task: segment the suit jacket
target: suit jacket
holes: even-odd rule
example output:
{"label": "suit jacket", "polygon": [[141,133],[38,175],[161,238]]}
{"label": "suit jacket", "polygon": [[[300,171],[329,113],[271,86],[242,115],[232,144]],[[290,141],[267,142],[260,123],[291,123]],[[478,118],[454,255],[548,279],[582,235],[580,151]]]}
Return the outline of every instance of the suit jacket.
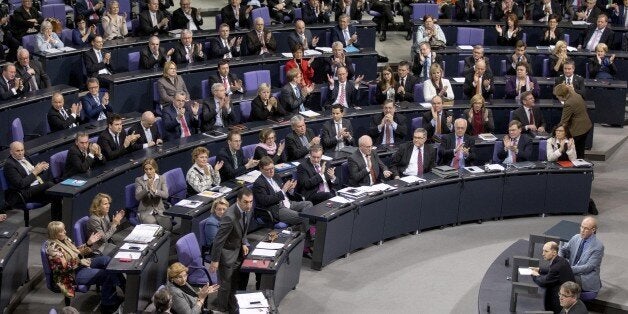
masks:
{"label": "suit jacket", "polygon": [[[137,150],[142,149],[144,144],[147,144],[147,140],[146,133],[140,121],[130,127],[127,134],[138,134],[141,136],[130,146],[133,146],[133,150]],[[151,133],[152,139],[155,142],[158,138],[163,140],[156,123],[149,128]]]}
{"label": "suit jacket", "polygon": [[[211,86],[216,83],[220,83],[223,84],[222,77],[218,72],[217,70],[214,75],[209,76],[209,82],[210,94],[211,92]],[[235,84],[235,82],[239,80],[239,79],[236,74],[230,72],[227,76],[227,80],[228,84],[230,87]],[[244,91],[231,90],[232,93],[241,93]]]}
{"label": "suit jacket", "polygon": [[478,1],[473,1],[474,12],[466,12],[465,8],[467,7],[467,4],[469,0],[459,0],[461,1],[457,1],[455,5],[456,9],[456,19],[459,20],[478,20],[480,19],[481,11],[481,6],[483,4]]}
{"label": "suit jacket", "polygon": [[[602,13],[602,10],[597,6],[595,6],[591,11],[587,19],[585,21],[594,25],[596,24],[597,18],[600,13]],[[577,12],[585,12],[586,10],[586,6],[584,5],[577,9]],[[568,2],[568,10],[574,10],[572,5],[571,2]],[[577,20],[577,15],[574,13],[572,16],[572,20]]]}
{"label": "suit jacket", "polygon": [[544,302],[545,310],[553,311],[556,313],[560,312],[562,309],[559,302],[559,298],[558,294],[560,289],[560,285],[567,281],[575,281],[574,275],[568,261],[560,256],[556,256],[551,262],[549,266],[541,267],[539,271],[540,276],[533,276],[532,279],[541,287],[545,288]]}
{"label": "suit jacket", "polygon": [[[308,158],[304,158],[297,168],[297,184],[296,191],[306,199],[311,201],[318,192],[320,184],[323,183],[323,177],[317,173],[315,167]],[[335,185],[340,181],[336,175],[333,182],[327,173],[324,173],[324,177],[330,191],[333,195]],[[331,167],[331,163],[327,163],[325,161],[321,161],[321,166],[327,164],[326,167]]]}
{"label": "suit jacket", "polygon": [[509,12],[504,12],[501,6],[501,3],[496,3],[498,4],[494,6],[493,13],[493,20],[496,21],[500,21],[505,20],[508,13],[512,13],[516,14],[519,20],[523,20],[523,14],[522,9],[518,6],[516,2],[512,5],[512,10]]}
{"label": "suit jacket", "polygon": [[[241,48],[234,44],[231,48],[226,47],[220,37],[214,37],[210,38],[210,42],[209,59],[223,59],[225,53],[231,52],[232,57],[237,57],[241,56]],[[227,40],[229,41],[232,39],[230,38]]]}
{"label": "suit jacket", "polygon": [[[162,113],[162,117],[164,124],[164,137],[166,141],[168,141],[180,138],[182,133],[181,126],[177,119],[177,113],[173,105],[168,105],[163,108]],[[184,117],[191,134],[197,133],[198,129],[198,120],[194,119],[191,112],[190,108],[186,106]]]}
{"label": "suit jacket", "polygon": [[[253,185],[252,190],[254,196],[256,208],[260,208],[270,210],[272,214],[276,217],[278,213],[279,208],[283,207],[282,201],[289,195],[285,194],[281,191],[275,192],[264,175],[260,175],[256,180]],[[282,182],[283,182],[279,174],[275,173],[274,177],[272,178],[280,188],[283,186]]]}
{"label": "suit jacket", "polygon": [[43,21],[43,17],[35,7],[31,7],[30,11],[26,11],[22,5],[16,8],[10,16],[10,24],[13,28],[13,33],[16,39],[21,40],[22,37],[28,33],[34,33],[32,32],[28,32],[29,29],[34,28],[38,30],[40,26],[35,27],[35,23],[28,21],[32,19],[37,19],[37,24],[40,25]]}
{"label": "suit jacket", "polygon": [[[533,147],[532,140],[528,135],[522,133],[519,138],[517,145],[518,151],[516,157],[517,162],[527,161],[531,160],[532,156],[532,151]],[[508,157],[508,153],[503,149],[498,152],[498,157],[502,162]]]}
{"label": "suit jacket", "polygon": [[[516,76],[511,76],[506,80],[505,91],[505,99],[515,99],[519,94],[516,84],[517,84],[517,80]],[[533,88],[531,91],[536,99],[539,99],[540,88],[538,84],[537,79],[531,76],[528,76]]]}
{"label": "suit jacket", "polygon": [[116,145],[113,137],[110,133],[108,128],[101,132],[97,142],[100,147],[103,154],[107,160],[111,160],[116,159],[127,153],[131,152],[133,149],[132,144],[125,148],[124,146],[124,142],[126,138],[126,134],[123,129],[123,131],[119,133],[118,138],[119,143],[120,144]]}
{"label": "suit jacket", "polygon": [[310,2],[306,2],[301,5],[302,11],[302,19],[306,25],[318,23],[329,23],[330,21],[330,16],[328,12],[324,13],[320,12],[319,13],[317,17],[314,7],[313,7],[308,3]]}
{"label": "suit jacket", "polygon": [[[8,184],[8,188],[5,192],[5,196],[7,204],[20,204],[23,202],[16,193],[12,193],[15,191],[19,192],[25,199],[27,203],[31,197],[42,197],[45,191],[38,192],[37,189],[32,189],[31,184],[36,180],[36,176],[32,173],[28,174],[21,164],[10,155],[5,161],[4,168],[4,175]],[[39,177],[46,181],[46,172],[39,173]],[[24,158],[30,162],[33,166],[37,165],[30,158],[25,156]],[[42,195],[35,195],[36,193]]]}
{"label": "suit jacket", "polygon": [[[493,133],[495,127],[494,126],[494,121],[493,117],[492,110],[488,108],[486,108],[487,111],[488,121],[484,121],[483,126],[484,129],[482,133]],[[470,109],[465,109],[463,113],[463,117],[467,119],[468,124],[467,125],[467,134],[472,135],[474,135],[474,130],[472,121],[469,121],[468,116],[469,118],[469,113]]]}
{"label": "suit jacket", "polygon": [[104,156],[100,159],[96,157],[85,156],[80,150],[76,144],[73,144],[68,151],[65,165],[63,173],[63,177],[66,178],[79,174],[85,173],[90,170],[92,166],[101,165],[105,164],[106,160]]}
{"label": "suit jacket", "polygon": [[[414,57],[413,65],[412,68],[412,72],[415,76],[416,77],[424,80],[427,78],[422,78],[421,76],[423,69],[423,64],[420,60],[420,54],[416,53]],[[431,64],[437,63],[438,64],[442,67],[443,67],[443,60],[441,55],[436,53],[437,52],[432,51],[430,61],[431,59]]]}
{"label": "suit jacket", "polygon": [[[358,8],[356,4],[357,4],[357,0],[352,0],[351,3],[349,10],[349,15],[351,20],[356,20],[358,21],[362,19],[362,14],[363,8]],[[339,4],[336,6],[334,14],[335,16],[335,21],[339,20],[340,15],[345,14],[346,14],[346,9]]]}
{"label": "suit jacket", "polygon": [[[393,172],[393,176],[398,176],[402,177],[404,172],[408,166],[412,155],[413,150],[415,145],[411,142],[406,142],[399,146],[399,149],[395,153],[392,158],[390,170]],[[430,145],[424,144],[423,157],[423,173],[430,172],[432,168],[436,166],[436,149]]]}
{"label": "suit jacket", "polygon": [[0,99],[4,100],[8,100],[13,98],[17,98],[29,91],[29,87],[28,82],[25,81],[22,89],[16,89],[16,93],[14,94],[10,87],[6,82],[3,76],[1,74],[0,76]]}
{"label": "suit jacket", "polygon": [[47,119],[51,132],[54,132],[70,128],[72,124],[77,124],[77,125],[81,123],[81,118],[79,117],[75,118],[70,114],[70,110],[66,108],[66,113],[68,114],[68,118],[64,119],[59,110],[57,110],[51,106],[47,114]]}
{"label": "suit jacket", "polygon": [[[288,83],[281,88],[279,99],[279,103],[287,113],[297,114],[301,105],[305,103],[306,97],[305,98],[301,92],[298,97],[291,85],[292,84]],[[297,84],[297,88],[301,89]]]}
{"label": "suit jacket", "polygon": [[[171,303],[170,310],[166,313],[186,313],[193,311],[190,309],[194,309],[197,303],[198,295],[195,290],[190,284],[186,282],[185,286],[185,290],[168,280],[164,287],[170,292],[172,301]],[[198,270],[197,269],[189,271],[192,272]]]}
{"label": "suit jacket", "polygon": [[[336,129],[334,119],[330,119],[323,124],[321,136],[321,144],[325,150],[331,150],[335,149],[338,142]],[[343,118],[341,122],[343,128],[346,128],[349,133],[353,135],[353,129],[350,120]],[[343,139],[344,145],[347,146],[352,146],[355,144],[355,140],[352,136],[351,139]]]}
{"label": "suit jacket", "polygon": [[241,149],[236,152],[237,162],[238,163],[234,162],[233,157],[229,148],[227,147],[222,147],[216,156],[216,162],[224,161],[223,167],[219,170],[222,183],[223,182],[230,180],[246,173],[249,171],[244,165],[248,162],[245,158]]}
{"label": "suit jacket", "polygon": [[[313,79],[315,83],[319,84],[328,82],[327,75],[335,76],[335,68],[333,65],[333,55],[328,57],[320,57],[315,59],[312,67],[316,69]],[[348,73],[347,79],[350,80],[354,78],[354,70],[352,61],[350,57],[345,56],[344,62],[346,66]]]}
{"label": "suit jacket", "polygon": [[501,37],[498,33],[497,36],[497,44],[503,46],[505,46],[514,47],[518,41],[522,39],[522,36],[523,32],[521,28],[512,36],[509,39],[507,36],[509,30],[507,25],[502,25],[502,29],[503,31]]}
{"label": "suit jacket", "polygon": [[[433,118],[431,110],[423,113],[423,127],[427,132],[428,141],[432,139],[434,135],[436,130],[436,126],[432,126],[431,122]],[[452,115],[446,110],[442,110],[441,117],[441,134],[448,134],[453,131],[447,123],[447,117]],[[454,120],[452,116],[452,124]]]}
{"label": "suit jacket", "polygon": [[564,123],[569,129],[572,136],[578,136],[587,133],[593,126],[586,108],[586,104],[580,95],[576,93],[572,93],[564,103],[560,123]]}
{"label": "suit jacket", "polygon": [[17,71],[17,75],[21,78],[24,83],[29,83],[30,86],[30,81],[32,76],[34,77],[37,84],[38,89],[49,88],[51,85],[49,77],[45,72],[41,63],[38,60],[32,59],[29,62],[29,67],[35,71],[35,74],[31,76],[27,71],[28,70],[19,63],[20,62],[15,62],[16,69]]}
{"label": "suit jacket", "polygon": [[[614,32],[607,26],[603,31],[598,43],[605,43],[611,50],[615,48],[614,41]],[[585,50],[587,46],[594,33],[597,28],[594,21],[593,26],[588,28],[586,31],[581,33],[580,42],[579,42]]]}
{"label": "suit jacket", "polygon": [[[532,14],[532,18],[534,21],[538,21],[546,16],[544,9],[544,4],[540,1],[535,3],[534,2],[534,6]],[[552,14],[562,15],[562,12],[560,4],[557,1],[553,0],[550,3],[551,10]]]}
{"label": "suit jacket", "polygon": [[[297,44],[302,44],[302,43],[300,36],[295,31],[288,33],[288,42],[290,49],[291,52]],[[314,47],[312,43],[312,40],[313,36],[310,30],[309,29],[305,29],[304,31],[304,35],[306,39],[307,43],[307,47],[303,47],[306,49],[311,49]]]}
{"label": "suit jacket", "polygon": [[[285,142],[285,148],[287,159],[287,161],[295,161],[300,159],[306,156],[309,152],[309,148],[303,145],[297,134],[293,131],[286,135]],[[306,127],[306,131],[304,136],[307,138],[308,143],[316,136],[312,130],[312,129]]]}
{"label": "suit jacket", "polygon": [[[356,105],[359,91],[355,87],[355,82],[352,80],[348,80],[345,84],[345,99],[347,103],[348,107],[352,107]],[[333,105],[338,97],[340,90],[339,83],[337,79],[334,84],[333,90],[329,90],[327,94],[327,99],[325,105],[329,106]]]}
{"label": "suit jacket", "polygon": [[622,1],[622,3],[618,3],[618,12],[613,11],[610,15],[611,20],[613,25],[619,26],[621,27],[625,24],[625,19],[628,18],[625,14],[625,6],[624,6]]}
{"label": "suit jacket", "polygon": [[[396,99],[399,101],[404,101],[413,102],[414,100],[414,85],[418,83],[418,79],[414,76],[410,74],[408,74],[405,79],[404,86],[403,84],[404,89],[404,93],[396,93]],[[395,74],[394,77],[395,81],[399,83],[399,86],[401,86],[401,80],[397,74]],[[398,87],[395,88],[398,89]]]}
{"label": "suit jacket", "polygon": [[275,119],[285,117],[287,114],[282,105],[278,103],[276,107],[272,110],[268,111],[264,103],[258,95],[253,100],[251,106],[251,112],[250,121],[264,121],[268,119]]}
{"label": "suit jacket", "polygon": [[[182,9],[180,8],[173,12],[172,17],[172,21],[171,23],[172,29],[188,29],[189,19],[185,15]],[[198,19],[199,14],[198,13],[198,8],[192,7],[191,15],[193,22],[198,30],[201,30],[201,26],[203,23],[203,18]]]}
{"label": "suit jacket", "polygon": [[[172,60],[178,65],[187,65],[189,62],[186,51],[185,46],[179,41],[174,48],[174,52],[172,56]],[[201,57],[202,50],[197,49],[195,45],[198,44],[193,42],[191,45],[192,51],[192,56],[193,62],[202,62],[206,59],[204,53]]]}
{"label": "suit jacket", "polygon": [[586,244],[583,248],[579,261],[575,263],[575,258],[580,244],[583,239],[578,233],[570,239],[568,243],[561,248],[559,253],[563,257],[568,260],[574,275],[580,277],[583,291],[599,291],[601,287],[600,272],[600,267],[604,253],[604,245],[597,238],[595,234],[591,235],[587,240]]}
{"label": "suit jacket", "polygon": [[[525,126],[531,124],[526,110],[522,105],[513,112],[513,116],[512,120],[516,120],[521,122],[524,127],[522,132],[529,135],[532,135],[530,130],[525,129]],[[534,123],[537,128],[540,127],[546,128],[546,123],[540,109],[535,105],[532,109],[532,113],[534,117]]]}
{"label": "suit jacket", "polygon": [[[577,74],[574,74],[572,78],[571,83],[573,86],[575,91],[583,98],[585,98],[586,94],[585,81],[583,77]],[[555,85],[556,85],[567,82],[564,74],[559,75],[561,76],[556,77],[555,81]]]}
{"label": "suit jacket", "polygon": [[163,105],[171,103],[174,101],[174,98],[177,91],[184,91],[189,98],[189,93],[187,89],[186,84],[182,76],[177,75],[173,82],[173,80],[162,77],[157,81],[157,85],[160,97],[160,103]]}
{"label": "suit jacket", "polygon": [[[213,97],[211,97],[203,101],[201,108],[200,119],[201,129],[203,132],[212,130],[216,128],[215,124],[217,119],[216,117],[217,115],[215,100]],[[231,104],[231,111],[229,112],[222,110],[221,114],[221,118],[223,123],[223,127],[226,127],[234,123],[236,118],[235,115],[235,110]]]}
{"label": "suit jacket", "polygon": [[85,121],[96,121],[98,118],[101,112],[104,112],[107,117],[114,112],[109,104],[103,107],[101,104],[104,92],[100,92],[98,96],[98,101],[97,103],[92,94],[88,93],[81,97],[80,99],[83,109],[84,115],[83,117]]}
{"label": "suit jacket", "polygon": [[[99,76],[98,72],[103,69],[108,69],[109,73],[114,74],[113,69],[111,64],[106,64],[103,62],[99,62],[94,49],[87,49],[83,54],[83,60],[88,77],[97,77]],[[108,51],[102,49],[100,53],[104,56]]]}
{"label": "suit jacket", "polygon": [[88,221],[87,221],[85,234],[90,235],[94,233],[101,233],[102,237],[98,241],[94,243],[90,246],[93,250],[97,250],[102,253],[106,248],[102,246],[111,240],[112,236],[114,235],[117,230],[117,226],[113,226],[109,217],[107,213],[102,217],[96,216],[98,215],[91,214]]}
{"label": "suit jacket", "polygon": [[[347,47],[346,43],[342,29],[337,25],[330,29],[331,33],[331,41],[332,43],[338,41],[342,43],[343,47]],[[350,25],[348,27],[349,34],[352,35],[356,33],[356,29],[354,26]],[[354,43],[353,44],[354,47],[359,48],[359,41],[360,39],[358,37],[358,41]]]}
{"label": "suit jacket", "polygon": [[259,160],[263,157],[267,156],[271,158],[275,164],[285,162],[285,155],[282,151],[282,155],[278,155],[276,151],[273,155],[270,155],[263,147],[259,146],[258,145],[255,149],[253,159],[258,160]]}
{"label": "suit jacket", "polygon": [[[397,124],[397,128],[393,130],[394,143],[398,144],[404,141],[407,135],[407,120],[403,114],[397,113],[393,115],[393,121]],[[382,142],[384,138],[384,128],[380,131],[378,128],[384,116],[383,112],[373,116],[370,125],[368,135],[372,137],[375,146],[379,146]]]}
{"label": "suit jacket", "polygon": [[[464,59],[463,77],[470,73],[474,73],[475,60],[472,55]],[[485,56],[483,58],[485,62],[486,66],[486,72],[488,72],[492,73],[492,71],[490,67],[490,61],[489,57]]]}
{"label": "suit jacket", "polygon": [[[592,80],[597,78],[597,74],[601,72],[602,68],[602,66],[598,60],[598,58],[594,56],[588,59],[589,69],[589,76]],[[614,77],[617,73],[617,69],[615,64],[614,62],[609,65],[605,71],[609,74]]]}
{"label": "suit jacket", "polygon": [[[259,39],[255,30],[246,33],[245,41],[247,46],[248,55],[259,55],[262,48],[262,44]],[[277,44],[274,36],[271,35],[270,41],[266,41],[267,34],[272,33],[268,30],[264,28],[264,36],[265,46],[269,53],[274,53],[277,48]]]}
{"label": "suit jacket", "polygon": [[[75,11],[77,15],[83,15],[89,22],[90,20],[89,19],[92,14],[96,14],[100,17],[99,18],[98,20],[94,21],[95,22],[99,21],[102,16],[105,12],[106,6],[102,6],[99,10],[94,10],[93,8],[89,8],[88,4],[87,3],[88,0],[77,0],[75,3]],[[95,1],[91,1],[92,5],[96,5],[99,1],[93,0]],[[104,1],[102,1],[103,3],[104,5]]]}
{"label": "suit jacket", "polygon": [[165,48],[160,46],[159,49],[159,58],[155,59],[149,47],[144,47],[140,52],[140,69],[153,69],[162,68],[167,60],[166,57],[166,52]]}
{"label": "suit jacket", "polygon": [[157,176],[153,183],[154,192],[150,192],[148,185],[148,181],[144,179],[144,176],[140,176],[135,179],[135,199],[139,201],[138,208],[138,214],[141,221],[146,221],[145,216],[152,215],[154,211],[162,215],[165,208],[163,202],[163,200],[168,198],[169,196],[166,178],[163,176]]}
{"label": "suit jacket", "polygon": [[[370,186],[370,172],[366,169],[367,165],[360,150],[356,150],[353,154],[349,156],[348,161],[349,176],[348,185],[351,186]],[[373,151],[370,155],[372,159],[371,161],[376,178],[374,184],[379,183],[383,181],[383,171],[388,170],[375,151]]]}
{"label": "suit jacket", "polygon": [[[487,80],[490,80],[490,84],[488,88],[485,88],[482,82],[482,95],[486,101],[491,100],[494,89],[494,83],[493,74],[487,70],[482,77],[482,81]],[[474,72],[471,72],[465,75],[465,80],[463,84],[463,93],[469,98],[473,97],[476,93],[476,87],[473,86]]]}
{"label": "suit jacket", "polygon": [[[211,258],[211,262],[219,262],[219,265],[226,267],[232,266],[238,268],[236,262],[243,259],[242,252],[242,246],[249,244],[246,238],[246,231],[245,227],[249,225],[251,214],[245,212],[241,213],[236,203],[229,207],[221,219],[219,229],[212,245]],[[243,215],[244,214],[245,226],[242,225]],[[226,280],[224,277],[222,280]]]}
{"label": "suit jacket", "polygon": [[555,29],[555,37],[554,39],[550,39],[548,35],[546,38],[545,32],[549,29],[546,28],[543,32],[543,37],[540,39],[539,44],[544,46],[555,45],[557,41],[565,39],[564,38],[564,32],[562,29],[558,28]]}
{"label": "suit jacket", "polygon": [[[137,36],[149,36],[153,35],[166,34],[170,28],[168,26],[161,28],[152,25],[152,21],[151,19],[149,10],[143,10],[139,15],[139,26],[137,30]],[[159,24],[163,18],[167,17],[161,9],[156,12],[156,19]]]}
{"label": "suit jacket", "polygon": [[[222,18],[222,22],[228,24],[231,30],[236,30],[236,18],[232,6],[229,4],[221,9],[220,13]],[[240,5],[239,10],[238,18],[239,24],[239,28],[250,28],[250,25],[248,17],[247,18],[246,13],[247,5]]]}
{"label": "suit jacket", "polygon": [[[444,165],[451,166],[452,161],[453,161],[457,138],[455,133],[451,133],[443,136],[441,144],[438,153],[440,160],[439,164]],[[469,153],[464,159],[464,166],[472,166],[475,159],[475,148],[474,144],[475,140],[469,135],[465,134],[463,137],[463,142],[465,147],[469,147]]]}
{"label": "suit jacket", "polygon": [[[574,305],[570,308],[568,313],[571,314],[588,314],[589,312],[582,300],[578,299]],[[559,313],[562,314],[567,314],[566,310],[564,309]]]}

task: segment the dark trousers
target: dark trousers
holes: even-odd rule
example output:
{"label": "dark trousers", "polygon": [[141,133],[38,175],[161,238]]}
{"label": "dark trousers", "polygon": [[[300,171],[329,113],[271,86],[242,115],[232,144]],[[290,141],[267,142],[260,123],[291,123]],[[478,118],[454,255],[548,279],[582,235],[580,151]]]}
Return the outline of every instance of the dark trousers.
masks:
{"label": "dark trousers", "polygon": [[585,154],[585,148],[586,140],[590,131],[590,130],[585,133],[581,135],[575,136],[574,137],[575,151],[576,149],[577,158],[584,158]]}
{"label": "dark trousers", "polygon": [[77,270],[76,275],[76,283],[80,285],[90,285],[101,284],[101,305],[112,305],[117,303],[116,286],[121,284],[120,275],[118,274],[107,272],[106,268],[112,257],[106,256],[99,256],[91,259],[91,263],[90,267],[83,267]]}
{"label": "dark trousers", "polygon": [[[46,194],[46,190],[55,185],[49,181],[44,181],[44,183],[29,187],[21,191],[22,195],[27,203],[32,203],[51,204],[51,220],[61,220],[62,205],[61,204],[61,198],[50,196]],[[8,203],[13,206],[25,206],[17,195],[9,196]]]}
{"label": "dark trousers", "polygon": [[312,202],[315,205],[320,203],[326,201],[331,198],[334,197],[334,194],[330,192],[316,192],[318,193],[313,194],[308,200]]}
{"label": "dark trousers", "polygon": [[[240,284],[241,278],[240,271],[243,259],[241,248],[236,259],[231,261],[230,258],[226,258],[225,254],[222,254],[218,269],[218,277],[220,286],[215,300],[214,301],[214,305],[218,311],[229,312],[237,310],[237,302],[235,298],[235,291],[240,288]],[[248,273],[245,279],[248,284]]]}
{"label": "dark trousers", "polygon": [[372,10],[376,11],[381,14],[381,17],[378,17],[376,22],[380,30],[384,32],[387,30],[388,24],[394,22],[394,17],[392,11],[391,5],[392,4],[377,0],[372,3],[371,8]]}

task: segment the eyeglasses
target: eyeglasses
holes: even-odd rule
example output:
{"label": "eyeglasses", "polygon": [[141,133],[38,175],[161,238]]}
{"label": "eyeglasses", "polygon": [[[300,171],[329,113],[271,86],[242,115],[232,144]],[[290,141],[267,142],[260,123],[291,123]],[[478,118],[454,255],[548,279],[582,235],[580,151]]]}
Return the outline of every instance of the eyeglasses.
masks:
{"label": "eyeglasses", "polygon": [[569,295],[561,293],[558,293],[559,299],[560,297],[565,298],[572,298],[575,296],[573,295]]}

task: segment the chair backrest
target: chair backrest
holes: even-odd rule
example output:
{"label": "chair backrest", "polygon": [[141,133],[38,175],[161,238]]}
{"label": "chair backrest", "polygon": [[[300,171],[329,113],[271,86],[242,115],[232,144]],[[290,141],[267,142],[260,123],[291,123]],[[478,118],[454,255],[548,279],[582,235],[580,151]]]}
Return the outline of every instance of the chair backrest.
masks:
{"label": "chair backrest", "polygon": [[11,127],[12,141],[15,141],[24,142],[24,134],[22,125],[21,120],[20,118],[15,118],[12,122]]}
{"label": "chair backrest", "polygon": [[73,30],[72,29],[64,28],[62,30],[60,38],[62,42],[63,42],[65,46],[71,46],[72,44],[72,34]]}
{"label": "chair backrest", "polygon": [[505,76],[508,69],[508,64],[507,60],[504,59],[500,61],[500,74],[501,76]]}
{"label": "chair backrest", "polygon": [[63,28],[64,26],[65,28],[66,19],[65,4],[46,4],[41,6],[42,17],[44,18],[53,17],[57,19],[61,22]]}
{"label": "chair backrest", "polygon": [[585,78],[588,79],[590,78],[589,67],[589,62],[586,62],[585,65]]}
{"label": "chair backrest", "polygon": [[[9,186],[5,176],[4,175],[3,168],[0,168],[0,189],[2,193],[7,190],[8,190]],[[0,205],[2,205],[1,203]]]}
{"label": "chair backrest", "polygon": [[256,91],[258,87],[261,83],[266,83],[271,85],[271,79],[269,70],[257,70],[259,71],[244,72],[244,77],[245,91]]}
{"label": "chair backrest", "polygon": [[510,110],[509,113],[509,120],[508,120],[509,122],[513,120],[514,112],[514,110]]}
{"label": "chair backrest", "polygon": [[411,134],[413,134],[415,129],[420,128],[422,128],[423,121],[423,117],[414,117],[416,118],[412,118],[411,122],[412,132]]}
{"label": "chair backrest", "polygon": [[128,54],[128,71],[134,71],[139,70],[140,58],[140,52],[131,52],[129,53]]}
{"label": "chair backrest", "polygon": [[294,11],[294,16],[295,20],[300,19],[302,19],[302,9],[300,8],[295,8]]}
{"label": "chair backrest", "polygon": [[502,149],[503,151],[503,142],[501,141],[495,141],[494,146],[492,157],[493,164],[494,163],[500,163],[501,160],[498,157],[498,151],[499,153]]}
{"label": "chair backrest", "polygon": [[76,246],[79,246],[85,243],[86,243],[86,236],[87,238],[86,229],[86,225],[89,219],[89,216],[84,216],[74,223],[73,230],[74,228],[74,238]]}
{"label": "chair backrest", "polygon": [[546,161],[547,159],[547,140],[545,139],[539,141],[539,146],[538,161]]}
{"label": "chair backrest", "polygon": [[196,285],[206,283],[210,281],[208,274],[204,271],[204,266],[200,248],[195,233],[189,233],[179,239],[176,243],[177,257],[179,262],[189,268],[188,275],[188,280],[191,284]]}
{"label": "chair backrest", "polygon": [[346,161],[342,163],[340,169],[340,181],[342,186],[346,186],[348,183],[349,178],[349,174],[348,161],[347,163]]}
{"label": "chair backrest", "polygon": [[34,53],[35,43],[36,42],[35,35],[33,34],[29,35],[26,35],[22,37],[22,46],[26,49],[32,54]]}
{"label": "chair backrest", "polygon": [[59,291],[58,287],[57,286],[53,281],[52,276],[52,272],[50,268],[46,251],[47,249],[46,241],[45,240],[42,244],[40,252],[42,262],[42,266],[46,282],[46,286],[50,291],[58,293]]}
{"label": "chair backrest", "polygon": [[414,85],[413,89],[413,93],[414,101],[417,102],[424,102],[425,100],[423,92],[423,83],[418,83]]}
{"label": "chair backrest", "polygon": [[210,91],[209,80],[207,79],[201,81],[201,95],[202,99],[205,99],[210,97]]}
{"label": "chair backrest", "polygon": [[158,80],[154,81],[152,87],[153,85],[153,101],[156,105],[157,104],[160,102],[160,96],[158,86]]}
{"label": "chair backrest", "polygon": [[438,4],[420,3],[413,3],[412,6],[412,20],[417,21],[422,20],[425,15],[430,15],[436,18],[438,18],[439,14],[439,9]]}
{"label": "chair backrest", "polygon": [[522,34],[522,38],[521,39],[523,42],[527,44],[527,35],[524,31]]}
{"label": "chair backrest", "polygon": [[139,202],[135,197],[135,183],[132,183],[125,186],[125,209],[128,215],[128,219],[131,225],[137,225],[140,223],[139,219],[137,215],[137,209]]}
{"label": "chair backrest", "polygon": [[247,145],[242,147],[242,150],[244,158],[247,159],[253,158],[255,149],[257,146],[257,144],[250,144],[252,145]]}
{"label": "chair backrest", "polygon": [[369,84],[368,89],[368,104],[371,105],[376,105],[377,103],[376,98],[375,94],[376,96],[377,85],[375,84]]}
{"label": "chair backrest", "polygon": [[567,33],[565,33],[564,36],[564,40],[568,46],[570,43],[570,35]]}
{"label": "chair backrest", "polygon": [[285,68],[287,67],[283,64],[282,63],[279,67],[279,75],[280,83],[282,86],[286,84],[286,73]]}
{"label": "chair backrest", "polygon": [[183,172],[181,168],[175,168],[164,173],[163,176],[165,177],[168,189],[169,200],[174,199],[180,200],[185,198],[187,194],[187,184]]}
{"label": "chair backrest", "polygon": [[242,120],[241,122],[248,122],[250,118],[251,110],[251,101],[241,101],[240,104],[240,108]]}
{"label": "chair backrest", "polygon": [[66,150],[53,154],[50,158],[50,167],[51,173],[54,179],[60,179],[62,176],[65,165],[66,160],[68,151]]}
{"label": "chair backrest", "polygon": [[271,24],[271,20],[269,12],[268,7],[259,7],[261,8],[253,9],[251,12],[251,20],[253,23],[256,18],[260,17],[264,19],[265,26],[269,26]]}
{"label": "chair backrest", "polygon": [[457,30],[457,45],[484,45],[484,29],[479,28],[475,28],[459,27]]}
{"label": "chair backrest", "polygon": [[216,30],[219,31],[219,28],[222,23],[222,18],[221,14],[217,14],[216,16],[215,14],[215,22]]}
{"label": "chair backrest", "polygon": [[544,77],[548,77],[550,70],[549,72],[550,65],[549,58],[544,58],[542,62],[542,76]]}
{"label": "chair backrest", "polygon": [[458,76],[463,76],[464,68],[464,60],[459,60],[458,63],[458,73],[457,71]]}
{"label": "chair backrest", "polygon": [[216,157],[215,155],[210,157],[209,156],[208,163],[211,165],[213,166],[211,167],[215,166],[216,162]]}
{"label": "chair backrest", "polygon": [[203,247],[207,246],[207,240],[205,232],[205,229],[208,222],[209,217],[205,219],[204,219],[199,222],[199,239],[201,247]]}

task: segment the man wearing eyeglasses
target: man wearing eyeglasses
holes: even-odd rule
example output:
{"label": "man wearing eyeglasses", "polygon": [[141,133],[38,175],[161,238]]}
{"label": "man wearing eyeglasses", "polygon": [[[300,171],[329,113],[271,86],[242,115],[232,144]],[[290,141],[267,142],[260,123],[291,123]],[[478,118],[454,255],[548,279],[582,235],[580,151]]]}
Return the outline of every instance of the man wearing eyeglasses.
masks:
{"label": "man wearing eyeglasses", "polygon": [[561,314],[585,314],[589,313],[585,305],[580,299],[581,287],[576,283],[571,281],[567,281],[561,285],[559,294],[559,298],[560,304],[562,308]]}
{"label": "man wearing eyeglasses", "polygon": [[568,261],[564,258],[558,255],[558,243],[551,241],[546,243],[543,247],[542,255],[544,259],[549,262],[549,266],[537,267],[531,267],[532,273],[532,279],[541,287],[545,288],[544,307],[546,311],[552,311],[555,313],[559,313],[562,309],[558,296],[560,288],[560,285],[568,281],[575,281],[574,276]]}

